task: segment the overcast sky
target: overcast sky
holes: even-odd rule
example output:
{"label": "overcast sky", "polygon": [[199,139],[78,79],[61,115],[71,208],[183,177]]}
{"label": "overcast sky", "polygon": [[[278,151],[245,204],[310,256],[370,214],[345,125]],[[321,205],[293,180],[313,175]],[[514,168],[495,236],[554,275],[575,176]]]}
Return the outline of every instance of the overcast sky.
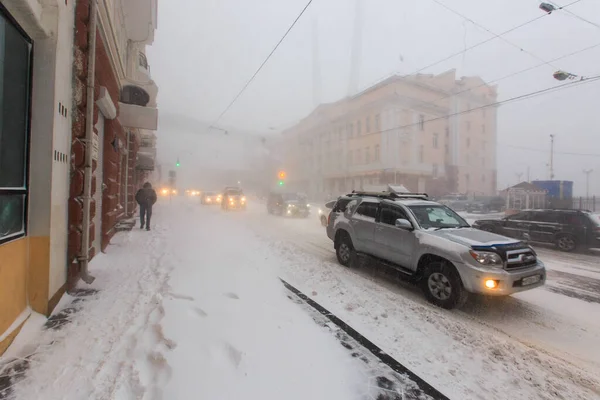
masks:
{"label": "overcast sky", "polygon": [[[163,0],[159,2],[158,25],[155,42],[148,50],[153,78],[158,83],[160,113],[183,114],[209,123],[215,121],[258,67],[305,5],[308,0]],[[312,61],[312,24],[318,20],[322,102],[334,101],[348,95],[355,0],[314,0],[311,6],[254,81],[219,122],[220,126],[236,126],[248,130],[267,133],[295,122],[313,110]],[[516,183],[519,172],[525,180],[528,166],[532,179],[548,179],[550,134],[556,134],[555,179],[574,180],[576,194],[585,194],[585,177],[582,170],[593,168],[590,183],[590,192],[600,195],[600,80],[552,93],[504,105],[498,111],[498,166],[499,188]],[[392,74],[408,74],[493,36],[481,28],[430,0],[363,0],[363,55],[360,61],[360,88],[365,88]],[[437,74],[456,67],[458,75],[478,75],[488,82],[600,43],[600,29],[563,11],[556,11],[494,40],[423,71]],[[537,0],[438,0],[464,16],[498,34],[543,15]],[[562,84],[551,76],[558,68],[583,77],[600,75],[600,46],[497,82],[500,100]],[[215,157],[215,152],[198,149],[221,137],[219,133],[179,136],[161,123],[158,134],[160,158],[173,164],[176,157]],[[581,0],[566,9],[600,25],[600,0]],[[233,146],[230,155],[235,158],[240,146]],[[584,153],[598,156],[569,155],[564,153]],[[573,2],[562,0],[561,6]]]}

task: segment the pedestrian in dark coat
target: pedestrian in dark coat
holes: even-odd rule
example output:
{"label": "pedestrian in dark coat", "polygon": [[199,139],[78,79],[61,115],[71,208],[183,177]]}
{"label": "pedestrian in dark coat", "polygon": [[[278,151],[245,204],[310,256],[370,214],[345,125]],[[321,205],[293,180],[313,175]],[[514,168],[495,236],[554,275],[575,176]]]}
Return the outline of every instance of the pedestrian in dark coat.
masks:
{"label": "pedestrian in dark coat", "polygon": [[155,191],[150,183],[146,182],[143,186],[136,194],[135,198],[140,207],[140,212],[141,230],[145,225],[148,232],[150,229],[150,224],[152,213],[152,208],[157,200],[157,196]]}

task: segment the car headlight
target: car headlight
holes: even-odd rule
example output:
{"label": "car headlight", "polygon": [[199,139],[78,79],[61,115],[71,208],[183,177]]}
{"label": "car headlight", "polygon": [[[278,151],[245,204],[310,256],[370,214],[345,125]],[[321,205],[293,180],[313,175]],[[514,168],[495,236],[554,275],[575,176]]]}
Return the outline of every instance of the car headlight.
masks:
{"label": "car headlight", "polygon": [[323,214],[323,213],[322,209],[318,209],[318,213],[319,215]]}
{"label": "car headlight", "polygon": [[501,257],[496,253],[484,251],[475,251],[471,250],[469,253],[479,264],[492,267],[503,267],[503,261]]}
{"label": "car headlight", "polygon": [[241,199],[241,202],[245,202],[246,200],[245,196],[244,198],[243,196]]}

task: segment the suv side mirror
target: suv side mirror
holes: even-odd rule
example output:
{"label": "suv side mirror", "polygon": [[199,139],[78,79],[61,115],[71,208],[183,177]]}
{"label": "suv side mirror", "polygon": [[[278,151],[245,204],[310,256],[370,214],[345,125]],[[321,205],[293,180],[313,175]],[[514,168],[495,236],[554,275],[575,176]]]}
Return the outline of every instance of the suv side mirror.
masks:
{"label": "suv side mirror", "polygon": [[411,222],[406,219],[404,219],[400,218],[395,221],[395,226],[398,228],[406,230],[413,230],[413,227]]}

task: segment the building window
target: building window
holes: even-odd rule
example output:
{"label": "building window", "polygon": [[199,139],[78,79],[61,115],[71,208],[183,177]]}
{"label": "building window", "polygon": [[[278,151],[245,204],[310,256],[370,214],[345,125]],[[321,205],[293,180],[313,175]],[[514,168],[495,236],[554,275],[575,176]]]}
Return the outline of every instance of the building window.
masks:
{"label": "building window", "polygon": [[470,148],[471,142],[470,138],[467,138],[466,140],[466,144],[467,148]]}
{"label": "building window", "polygon": [[422,163],[424,162],[424,147],[422,144],[419,148],[419,162]]}
{"label": "building window", "polygon": [[482,142],[482,149],[485,150],[486,150],[486,142],[484,142],[486,141]]}
{"label": "building window", "polygon": [[347,156],[347,163],[348,165],[352,165],[353,163],[353,159],[352,155],[353,157],[352,151],[348,151]]}
{"label": "building window", "polygon": [[485,158],[482,158],[482,166],[485,167]]}
{"label": "building window", "polygon": [[375,145],[374,152],[374,161],[377,162],[380,160],[380,145]]}
{"label": "building window", "polygon": [[419,129],[422,131],[424,131],[425,117],[423,114],[420,114],[419,117]]}
{"label": "building window", "polygon": [[370,155],[370,148],[368,147],[366,148],[365,149],[365,162],[366,164],[370,164],[371,160]]}
{"label": "building window", "polygon": [[482,134],[485,134],[486,130],[485,128],[485,124],[482,124],[481,128]]}
{"label": "building window", "polygon": [[371,131],[370,116],[367,116],[366,119],[366,125],[365,130],[366,128],[366,133],[370,133]]}
{"label": "building window", "polygon": [[355,152],[355,161],[358,165],[362,164],[362,154],[361,149],[357,149]]}
{"label": "building window", "polygon": [[433,178],[437,178],[438,176],[438,166],[437,164],[433,164],[432,175]]}
{"label": "building window", "polygon": [[148,63],[146,55],[140,52],[139,55],[139,66],[147,70],[148,68]]}
{"label": "building window", "polygon": [[30,88],[31,56],[31,43],[0,11],[0,191],[0,244],[4,242],[24,236],[26,232],[26,225],[25,212],[27,207],[28,193],[27,181],[28,169],[27,159],[28,147]]}
{"label": "building window", "polygon": [[362,133],[362,123],[359,119],[359,121],[357,121],[357,135],[361,135]]}
{"label": "building window", "polygon": [[482,108],[482,114],[484,118],[486,115],[486,108]]}
{"label": "building window", "polygon": [[486,181],[486,179],[485,174],[482,174],[481,179],[482,183],[485,183]]}
{"label": "building window", "polygon": [[354,125],[353,123],[349,123],[348,130],[348,135],[350,138],[354,136]]}
{"label": "building window", "polygon": [[449,154],[449,147],[447,143],[445,146],[445,154]]}
{"label": "building window", "polygon": [[471,129],[471,122],[469,121],[466,122],[466,127],[467,131],[470,131]]}
{"label": "building window", "polygon": [[438,140],[439,142],[438,137],[439,135],[436,133],[434,133],[433,136],[433,142],[432,144],[434,149],[437,149],[438,147]]}
{"label": "building window", "polygon": [[448,127],[445,127],[445,134],[446,138],[449,138],[449,134],[450,132]]}
{"label": "building window", "polygon": [[376,114],[375,117],[375,129],[378,133],[381,128],[381,119],[380,114]]}

